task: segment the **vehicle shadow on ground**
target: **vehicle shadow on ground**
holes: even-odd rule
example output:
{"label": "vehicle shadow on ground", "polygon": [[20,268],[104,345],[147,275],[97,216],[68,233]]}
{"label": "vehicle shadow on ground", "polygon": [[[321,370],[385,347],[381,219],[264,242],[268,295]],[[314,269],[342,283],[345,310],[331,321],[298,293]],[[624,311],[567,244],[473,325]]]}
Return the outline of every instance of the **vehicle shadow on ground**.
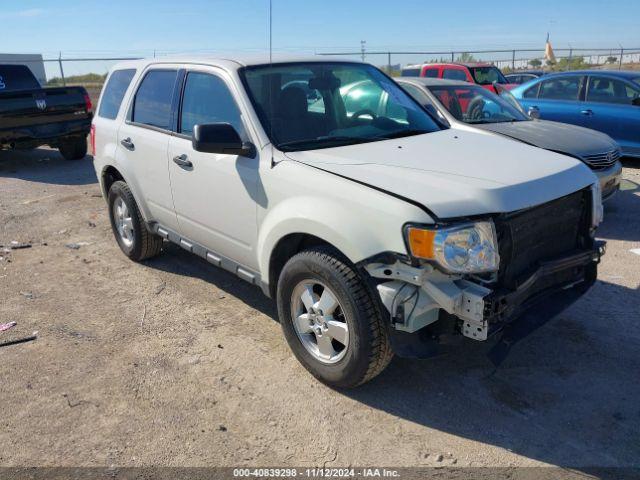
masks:
{"label": "vehicle shadow on ground", "polygon": [[83,160],[69,161],[65,160],[57,150],[47,149],[35,149],[28,151],[18,151],[6,150],[0,151],[0,177],[13,178],[46,184],[67,185],[86,185],[97,183],[92,157],[88,155]]}
{"label": "vehicle shadow on ground", "polygon": [[444,356],[428,360],[395,359],[386,371],[371,382],[355,390],[342,393],[369,406],[426,427],[505,449],[528,458],[563,467],[573,467],[593,474],[592,467],[640,467],[640,385],[637,374],[640,368],[640,337],[635,326],[640,320],[640,291],[598,281],[588,295],[513,347],[509,356],[496,368],[488,359],[489,344],[471,343]]}
{"label": "vehicle shadow on ground", "polygon": [[164,254],[144,262],[149,267],[174,274],[192,278],[198,278],[239,299],[252,308],[259,311],[277,321],[277,312],[274,302],[265,296],[259,288],[218,267],[213,266],[203,259],[191,253],[187,252],[175,244],[165,242],[163,248]]}

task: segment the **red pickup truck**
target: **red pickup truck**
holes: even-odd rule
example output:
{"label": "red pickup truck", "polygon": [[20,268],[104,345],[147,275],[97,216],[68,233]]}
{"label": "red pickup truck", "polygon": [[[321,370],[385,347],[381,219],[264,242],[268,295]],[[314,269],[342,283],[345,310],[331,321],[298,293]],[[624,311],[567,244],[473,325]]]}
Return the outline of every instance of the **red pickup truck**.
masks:
{"label": "red pickup truck", "polygon": [[498,93],[493,85],[497,83],[509,90],[516,87],[516,84],[510,84],[499,69],[493,65],[486,63],[429,63],[427,64],[411,65],[404,68],[401,73],[402,77],[426,77],[465,81],[478,84],[494,93]]}

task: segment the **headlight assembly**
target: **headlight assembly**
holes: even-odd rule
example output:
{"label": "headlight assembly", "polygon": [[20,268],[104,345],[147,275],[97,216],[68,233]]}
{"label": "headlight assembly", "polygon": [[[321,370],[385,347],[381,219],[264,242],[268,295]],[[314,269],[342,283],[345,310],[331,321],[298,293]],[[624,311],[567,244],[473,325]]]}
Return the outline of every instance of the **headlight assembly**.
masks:
{"label": "headlight assembly", "polygon": [[493,223],[489,221],[477,222],[439,228],[433,228],[411,225],[405,228],[407,244],[413,257],[434,262],[444,270],[450,273],[480,273],[497,271],[499,266],[499,258],[496,234]]}

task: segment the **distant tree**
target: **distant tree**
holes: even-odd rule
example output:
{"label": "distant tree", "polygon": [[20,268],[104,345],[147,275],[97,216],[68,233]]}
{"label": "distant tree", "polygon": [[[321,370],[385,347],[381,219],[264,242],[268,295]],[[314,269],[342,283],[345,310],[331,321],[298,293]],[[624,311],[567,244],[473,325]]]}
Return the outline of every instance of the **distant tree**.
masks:
{"label": "distant tree", "polygon": [[587,69],[590,65],[585,61],[584,57],[578,56],[579,57],[566,58],[562,58],[557,61],[558,62],[549,66],[555,71],[563,71],[576,70]]}
{"label": "distant tree", "polygon": [[[78,75],[74,75],[65,77],[66,84],[103,84],[107,74],[87,73],[89,74]],[[62,79],[58,77],[53,77],[47,81],[47,85],[52,86],[63,85]]]}
{"label": "distant tree", "polygon": [[533,59],[528,62],[528,63],[531,67],[536,68],[540,68],[542,65],[542,61],[538,59]]}
{"label": "distant tree", "polygon": [[613,56],[609,56],[608,58],[607,56],[606,63],[609,64],[614,64],[618,62],[618,57]]}
{"label": "distant tree", "polygon": [[478,61],[476,59],[471,53],[467,52],[463,52],[457,57],[456,61],[462,63],[469,63]]}

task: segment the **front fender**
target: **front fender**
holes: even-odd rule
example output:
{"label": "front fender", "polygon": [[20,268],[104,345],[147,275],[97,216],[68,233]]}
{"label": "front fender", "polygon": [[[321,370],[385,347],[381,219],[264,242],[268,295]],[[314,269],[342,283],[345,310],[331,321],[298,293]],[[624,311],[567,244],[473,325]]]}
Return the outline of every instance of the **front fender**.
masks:
{"label": "front fender", "polygon": [[[344,199],[323,197],[312,195],[290,197],[280,202],[269,210],[261,223],[257,244],[258,262],[263,281],[268,279],[271,254],[279,241],[287,235],[299,233],[313,235],[334,246],[352,262],[356,263],[374,255],[384,252],[406,253],[401,227],[408,218],[403,216],[406,208],[397,208],[397,215],[390,215],[382,209],[375,209],[375,204],[369,205],[357,202],[345,204]],[[388,197],[391,202],[403,203],[392,197]],[[405,203],[408,208],[416,208]]]}

